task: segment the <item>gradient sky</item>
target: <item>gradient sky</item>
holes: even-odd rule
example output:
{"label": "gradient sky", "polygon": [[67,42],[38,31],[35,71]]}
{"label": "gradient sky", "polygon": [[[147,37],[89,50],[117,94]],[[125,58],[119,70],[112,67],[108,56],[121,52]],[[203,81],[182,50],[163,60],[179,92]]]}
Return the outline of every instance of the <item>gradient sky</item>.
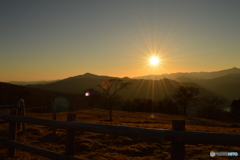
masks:
{"label": "gradient sky", "polygon": [[[177,0],[173,1],[163,0],[63,0],[23,0],[1,0],[0,6],[0,81],[20,81],[51,80],[60,79],[83,74],[87,72],[95,74],[122,77],[126,76],[133,77],[151,74],[156,74],[180,72],[207,71],[214,71],[236,67],[240,67],[240,0]],[[147,59],[152,55],[157,55],[161,57],[162,61],[161,65],[155,68],[149,66]]]}

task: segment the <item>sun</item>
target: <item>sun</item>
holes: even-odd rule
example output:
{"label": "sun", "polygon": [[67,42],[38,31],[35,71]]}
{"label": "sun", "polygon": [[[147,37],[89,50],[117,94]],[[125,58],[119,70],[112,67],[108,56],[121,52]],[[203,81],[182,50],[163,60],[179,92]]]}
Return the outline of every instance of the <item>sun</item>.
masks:
{"label": "sun", "polygon": [[160,62],[160,58],[156,56],[151,56],[153,57],[150,57],[149,61],[150,65],[155,66],[157,66]]}

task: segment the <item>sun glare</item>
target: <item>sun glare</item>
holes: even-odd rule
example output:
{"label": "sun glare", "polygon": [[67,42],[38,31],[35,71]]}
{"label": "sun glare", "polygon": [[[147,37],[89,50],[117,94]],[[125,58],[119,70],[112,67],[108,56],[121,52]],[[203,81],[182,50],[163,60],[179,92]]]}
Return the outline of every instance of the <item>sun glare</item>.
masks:
{"label": "sun glare", "polygon": [[160,62],[160,61],[159,57],[153,56],[151,57],[150,57],[149,61],[150,65],[155,66],[159,64]]}

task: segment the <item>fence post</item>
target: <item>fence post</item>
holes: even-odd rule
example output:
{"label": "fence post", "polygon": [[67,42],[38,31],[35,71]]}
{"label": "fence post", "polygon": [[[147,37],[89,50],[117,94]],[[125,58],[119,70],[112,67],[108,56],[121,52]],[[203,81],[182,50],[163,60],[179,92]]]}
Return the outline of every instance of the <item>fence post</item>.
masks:
{"label": "fence post", "polygon": [[[9,139],[15,141],[17,137],[17,122],[15,121],[10,121],[9,124]],[[13,146],[9,146],[8,149],[8,156],[10,157],[14,157],[16,153],[16,148]],[[17,115],[17,109],[11,109],[10,112],[10,114],[15,115]]]}
{"label": "fence post", "polygon": [[[57,121],[55,120],[57,120],[56,109],[56,100],[55,98],[52,110],[52,116],[53,120]],[[56,128],[53,127],[53,134],[56,135]]]}
{"label": "fence post", "polygon": [[[185,143],[181,141],[181,137],[177,138],[175,138],[175,139],[171,141],[171,150],[170,152],[171,156],[171,160],[184,160],[185,158]],[[185,131],[185,120],[173,120],[172,123],[172,128],[173,132],[175,130]]]}
{"label": "fence post", "polygon": [[[23,99],[21,99],[22,105],[22,116],[25,116],[25,103]],[[22,122],[22,130],[25,135],[26,132],[26,123],[24,122]]]}
{"label": "fence post", "polygon": [[[17,115],[24,116],[25,116],[25,104],[23,99],[19,99],[16,105],[17,105],[18,113]],[[22,130],[24,134],[26,133],[25,124],[26,123],[22,122]],[[17,122],[17,130],[20,130],[21,126],[21,122]]]}
{"label": "fence post", "polygon": [[[20,98],[17,102],[16,106],[18,111],[17,115],[21,115],[22,113],[21,100]],[[20,130],[21,122],[17,122],[17,130]]]}
{"label": "fence post", "polygon": [[[68,129],[67,131],[66,129],[66,155],[71,155],[73,156],[75,152],[75,133],[76,131],[72,129]],[[76,121],[76,114],[68,113],[67,117],[67,121]]]}

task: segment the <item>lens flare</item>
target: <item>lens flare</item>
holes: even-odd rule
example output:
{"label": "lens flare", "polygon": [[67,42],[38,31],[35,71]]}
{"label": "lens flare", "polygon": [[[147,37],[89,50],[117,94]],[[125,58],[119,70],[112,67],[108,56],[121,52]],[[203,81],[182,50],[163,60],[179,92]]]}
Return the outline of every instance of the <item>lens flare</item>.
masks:
{"label": "lens flare", "polygon": [[111,86],[111,82],[107,80],[102,81],[102,85],[101,83],[102,88],[106,89],[110,87]]}
{"label": "lens flare", "polygon": [[87,95],[87,97],[91,95],[91,93],[90,92],[86,92],[85,95],[86,97]]}

